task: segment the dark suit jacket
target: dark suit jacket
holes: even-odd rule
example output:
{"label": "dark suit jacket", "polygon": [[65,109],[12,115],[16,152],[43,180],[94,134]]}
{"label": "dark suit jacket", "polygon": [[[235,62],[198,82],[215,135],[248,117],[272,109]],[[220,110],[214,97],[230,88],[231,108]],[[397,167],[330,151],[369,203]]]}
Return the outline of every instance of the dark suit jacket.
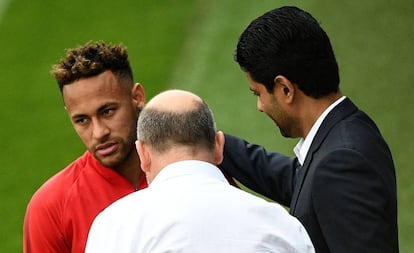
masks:
{"label": "dark suit jacket", "polygon": [[399,251],[398,244],[396,179],[393,161],[390,151],[374,122],[354,105],[349,99],[345,99],[330,112],[324,120],[313,141],[303,165],[296,173],[299,163],[295,157],[289,157],[276,153],[269,153],[261,147],[226,134],[224,160],[220,167],[247,187],[277,202],[290,207],[290,213],[301,221],[307,230],[318,253],[327,252],[335,253],[378,252],[390,253]]}

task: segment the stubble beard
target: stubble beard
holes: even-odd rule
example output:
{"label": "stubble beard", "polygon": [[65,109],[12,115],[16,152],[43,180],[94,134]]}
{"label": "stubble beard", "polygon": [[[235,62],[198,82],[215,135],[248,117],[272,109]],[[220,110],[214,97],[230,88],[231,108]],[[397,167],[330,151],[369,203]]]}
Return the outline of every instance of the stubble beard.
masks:
{"label": "stubble beard", "polygon": [[129,147],[126,146],[128,145],[122,144],[118,144],[123,146],[113,154],[107,157],[100,157],[95,155],[95,157],[103,166],[108,168],[112,168],[116,170],[124,164],[125,164],[127,160],[129,160],[130,156],[132,155],[134,151],[133,144],[129,145]]}

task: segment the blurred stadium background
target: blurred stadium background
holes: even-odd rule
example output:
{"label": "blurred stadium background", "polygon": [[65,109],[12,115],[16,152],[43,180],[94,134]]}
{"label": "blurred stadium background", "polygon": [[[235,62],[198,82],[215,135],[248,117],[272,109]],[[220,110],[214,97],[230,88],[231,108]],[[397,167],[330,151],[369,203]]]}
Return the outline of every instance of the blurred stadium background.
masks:
{"label": "blurred stadium background", "polygon": [[65,112],[57,86],[49,72],[52,65],[64,55],[64,49],[80,45],[90,40],[102,40],[115,43],[122,43],[127,46],[136,81],[144,85],[148,98],[167,88],[179,88],[193,91],[205,99],[213,109],[219,128],[274,150],[293,155],[292,149],[297,140],[285,140],[266,117],[256,111],[256,98],[249,93],[247,82],[233,59],[233,55],[238,36],[250,21],[270,9],[284,5],[296,5],[312,13],[321,23],[330,37],[340,65],[342,91],[374,118],[389,143],[394,156],[398,179],[400,246],[401,252],[410,253],[414,248],[412,237],[414,230],[414,184],[410,182],[414,177],[414,171],[409,165],[414,153],[413,132],[414,128],[413,103],[414,85],[410,84],[414,78],[414,1],[405,0],[327,1],[281,1],[271,0],[251,1],[229,0],[166,0],[162,1],[140,0],[78,0],[66,1],[0,0],[0,100],[1,106],[0,175],[0,252],[21,252],[22,224],[26,205],[34,191],[47,179],[83,152],[84,148],[74,131]]}

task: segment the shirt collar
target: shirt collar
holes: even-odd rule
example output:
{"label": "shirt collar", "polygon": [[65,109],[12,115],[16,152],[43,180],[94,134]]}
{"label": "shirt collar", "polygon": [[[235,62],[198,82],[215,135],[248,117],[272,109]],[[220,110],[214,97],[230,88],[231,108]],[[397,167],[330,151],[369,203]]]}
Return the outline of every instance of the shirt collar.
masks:
{"label": "shirt collar", "polygon": [[325,110],[318,118],[317,120],[312,127],[305,139],[301,138],[293,150],[300,164],[303,165],[306,157],[311,145],[314,138],[317,132],[323,121],[331,110],[346,98],[347,97],[343,96],[342,97],[338,99],[327,108]]}
{"label": "shirt collar", "polygon": [[222,173],[217,167],[210,163],[198,160],[184,160],[186,161],[181,161],[170,164],[163,168],[153,180],[150,185],[151,186],[156,185],[168,180],[179,177],[186,176],[191,175],[189,176],[194,176],[212,178],[228,183],[226,179]]}

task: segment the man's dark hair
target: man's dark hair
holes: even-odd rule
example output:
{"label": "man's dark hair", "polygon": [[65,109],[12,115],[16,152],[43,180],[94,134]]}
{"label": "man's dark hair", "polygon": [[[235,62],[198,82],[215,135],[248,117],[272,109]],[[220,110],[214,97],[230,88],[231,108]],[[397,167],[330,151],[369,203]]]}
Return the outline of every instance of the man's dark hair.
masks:
{"label": "man's dark hair", "polygon": [[66,50],[66,56],[60,60],[58,64],[54,65],[51,71],[57,82],[61,91],[63,90],[63,86],[71,83],[82,78],[86,78],[98,75],[108,70],[112,71],[117,78],[126,80],[133,85],[133,76],[129,61],[128,60],[128,54],[126,48],[121,45],[117,45],[107,44],[103,42],[88,42],[84,45],[76,48]]}
{"label": "man's dark hair", "polygon": [[318,22],[308,13],[296,7],[286,6],[272,10],[253,20],[241,35],[238,41],[235,58],[242,70],[249,73],[253,80],[264,85],[268,92],[273,92],[274,80],[277,75],[282,75],[297,85],[308,96],[318,98],[339,91],[339,75],[338,66],[329,38]]}

